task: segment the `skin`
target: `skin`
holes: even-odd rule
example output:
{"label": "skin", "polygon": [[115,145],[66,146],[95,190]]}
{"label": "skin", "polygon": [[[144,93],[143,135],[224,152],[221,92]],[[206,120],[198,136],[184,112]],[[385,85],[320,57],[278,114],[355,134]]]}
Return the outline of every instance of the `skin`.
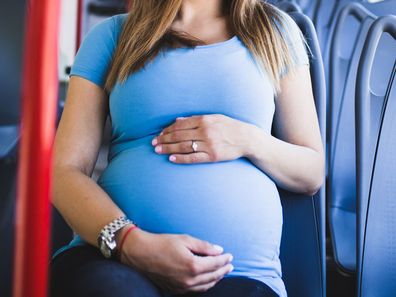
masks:
{"label": "skin", "polygon": [[[195,116],[177,120],[163,131],[153,142],[156,149],[161,148],[161,153],[176,157],[174,163],[216,162],[236,159],[243,156],[248,158],[259,168],[271,176],[280,186],[298,192],[313,194],[321,186],[324,171],[323,150],[313,100],[308,67],[301,67],[296,71],[296,75],[285,76],[281,83],[282,91],[276,99],[276,112],[274,120],[274,136],[268,135],[255,126],[221,115],[211,115]],[[73,76],[70,81],[65,107],[57,132],[54,145],[53,180],[53,204],[58,209],[74,231],[91,244],[97,247],[97,237],[103,227],[115,218],[124,214],[104,191],[90,178],[98,156],[108,109],[108,97],[102,89],[89,81],[79,77]],[[205,241],[187,235],[165,234],[154,234],[137,228],[129,233],[119,254],[120,261],[144,273],[159,286],[172,293],[201,292],[208,290],[232,270],[232,255],[223,252],[222,248]],[[181,28],[193,35],[209,43],[217,42],[229,39],[232,35],[228,27],[226,18],[220,15],[221,0],[184,0],[181,10],[174,24],[175,28]],[[197,140],[199,153],[192,153],[191,143],[192,139]],[[122,238],[129,226],[126,226],[117,233],[117,243]]]}

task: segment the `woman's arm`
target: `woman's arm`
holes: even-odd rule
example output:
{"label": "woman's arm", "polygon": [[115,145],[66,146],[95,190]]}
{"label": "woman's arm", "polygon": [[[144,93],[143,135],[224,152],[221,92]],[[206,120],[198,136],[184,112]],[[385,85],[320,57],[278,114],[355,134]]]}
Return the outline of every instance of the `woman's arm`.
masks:
{"label": "woman's arm", "polygon": [[[216,162],[246,157],[259,168],[267,174],[280,186],[291,191],[310,194],[314,194],[320,187],[323,181],[324,173],[324,155],[312,92],[309,68],[305,66],[300,66],[294,75],[289,74],[284,77],[281,82],[282,91],[276,99],[276,109],[273,123],[275,136],[266,133],[259,127],[219,114],[202,115],[179,119],[171,125],[164,129],[160,135],[153,140],[153,144],[157,153],[170,154],[170,161],[177,163],[189,163]],[[198,146],[197,152],[192,152],[191,140],[195,140]]]}
{"label": "woman's arm", "polygon": [[252,126],[248,131],[250,143],[246,147],[244,154],[258,167],[269,174],[280,186],[291,191],[306,193],[312,195],[318,191],[324,179],[324,152],[312,92],[309,67],[303,66],[297,69],[295,74],[286,75],[281,82],[281,91],[276,99],[276,106],[273,124],[274,136],[265,133],[256,126]]}
{"label": "woman's arm", "polygon": [[54,146],[53,189],[52,202],[75,232],[79,234],[82,238],[91,244],[97,246],[97,238],[101,229],[115,218],[119,217],[124,214],[112,201],[104,191],[90,178],[96,162],[100,146],[107,113],[108,100],[104,92],[97,86],[87,80],[72,75],[62,117],[56,134]]}
{"label": "woman's arm", "polygon": [[[53,189],[52,202],[75,232],[92,245],[97,246],[97,239],[101,229],[116,218],[123,215],[122,211],[101,188],[97,183],[90,178],[98,155],[108,108],[108,100],[106,95],[100,87],[83,78],[72,76],[64,111],[56,135],[54,148],[55,152],[53,174]],[[119,254],[122,262],[148,274],[158,284],[173,292],[205,291],[216,284],[223,276],[232,270],[232,256],[228,253],[223,253],[222,248],[211,244],[207,242],[187,235],[153,234],[137,228],[127,238]],[[127,228],[125,226],[116,237],[118,242]]]}

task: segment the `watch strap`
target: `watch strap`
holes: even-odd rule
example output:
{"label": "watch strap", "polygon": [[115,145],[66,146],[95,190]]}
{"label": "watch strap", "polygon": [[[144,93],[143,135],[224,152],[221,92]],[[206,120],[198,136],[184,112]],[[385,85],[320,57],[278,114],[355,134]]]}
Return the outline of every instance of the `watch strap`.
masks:
{"label": "watch strap", "polygon": [[133,222],[124,216],[123,216],[113,220],[113,221],[103,227],[100,233],[105,237],[109,238],[114,236],[116,232],[128,224],[130,224]]}
{"label": "watch strap", "polygon": [[134,223],[125,216],[120,217],[115,219],[111,222],[104,226],[101,231],[98,238],[98,243],[101,253],[107,258],[111,258],[115,256],[117,244],[115,240],[115,236],[116,232],[123,228],[125,226],[129,224],[137,225]]}

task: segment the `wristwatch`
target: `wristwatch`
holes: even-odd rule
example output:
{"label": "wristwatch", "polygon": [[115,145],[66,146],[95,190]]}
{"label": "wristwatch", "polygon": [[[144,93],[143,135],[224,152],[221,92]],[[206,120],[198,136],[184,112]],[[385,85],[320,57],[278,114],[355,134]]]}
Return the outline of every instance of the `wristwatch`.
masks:
{"label": "wristwatch", "polygon": [[114,258],[116,251],[117,244],[115,240],[115,236],[117,232],[125,226],[129,224],[136,224],[124,216],[117,218],[105,226],[102,229],[98,238],[98,242],[99,248],[104,257],[109,258]]}

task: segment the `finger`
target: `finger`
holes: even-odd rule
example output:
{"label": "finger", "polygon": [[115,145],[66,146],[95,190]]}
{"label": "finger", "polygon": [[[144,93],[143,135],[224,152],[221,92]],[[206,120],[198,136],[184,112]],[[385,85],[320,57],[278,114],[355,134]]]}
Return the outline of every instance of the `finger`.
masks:
{"label": "finger", "polygon": [[[194,151],[192,147],[192,142],[193,141],[189,140],[187,141],[183,141],[178,143],[166,144],[161,144],[156,146],[155,148],[155,152],[162,154],[182,154],[193,153]],[[205,142],[199,141],[194,141],[197,143],[197,147],[196,151],[199,152],[206,152],[205,147],[206,147]]]}
{"label": "finger", "polygon": [[161,135],[155,137],[156,141],[155,145],[167,143],[177,143],[182,141],[193,140],[203,140],[199,129],[189,129],[185,130],[182,130],[174,131],[170,133]]}
{"label": "finger", "polygon": [[188,291],[193,292],[205,292],[216,285],[217,281],[212,282],[207,284],[195,286],[188,289]]}
{"label": "finger", "polygon": [[195,115],[197,116],[183,117],[178,117],[174,123],[162,130],[162,134],[166,134],[176,130],[191,129],[197,128],[199,127],[201,122],[204,115]]}
{"label": "finger", "polygon": [[205,152],[195,152],[197,153],[181,154],[173,154],[169,156],[169,160],[174,163],[184,164],[197,163],[207,163],[212,162],[210,156],[210,155]]}
{"label": "finger", "polygon": [[223,267],[229,264],[230,264],[233,259],[233,257],[230,253],[226,253],[221,255],[215,256],[195,256],[194,261],[194,271],[192,271],[193,276],[194,275],[198,275],[204,273],[214,272]]}
{"label": "finger", "polygon": [[204,115],[198,115],[187,117],[178,117],[174,123],[164,129],[163,130],[160,135],[161,135],[172,132],[173,131],[187,129],[192,129],[201,127],[208,124],[212,123],[217,120],[215,119],[227,118],[229,118],[222,114],[208,114]]}
{"label": "finger", "polygon": [[189,235],[183,235],[182,239],[185,241],[185,246],[193,253],[198,255],[209,256],[214,256],[221,255],[224,251],[223,247],[220,246],[216,244],[213,244],[205,240],[200,239]]}
{"label": "finger", "polygon": [[209,284],[213,282],[217,282],[223,278],[226,274],[230,273],[233,269],[234,268],[232,264],[228,264],[224,266],[212,272],[211,272],[200,274],[193,278],[192,282],[194,285],[192,286],[199,286]]}

